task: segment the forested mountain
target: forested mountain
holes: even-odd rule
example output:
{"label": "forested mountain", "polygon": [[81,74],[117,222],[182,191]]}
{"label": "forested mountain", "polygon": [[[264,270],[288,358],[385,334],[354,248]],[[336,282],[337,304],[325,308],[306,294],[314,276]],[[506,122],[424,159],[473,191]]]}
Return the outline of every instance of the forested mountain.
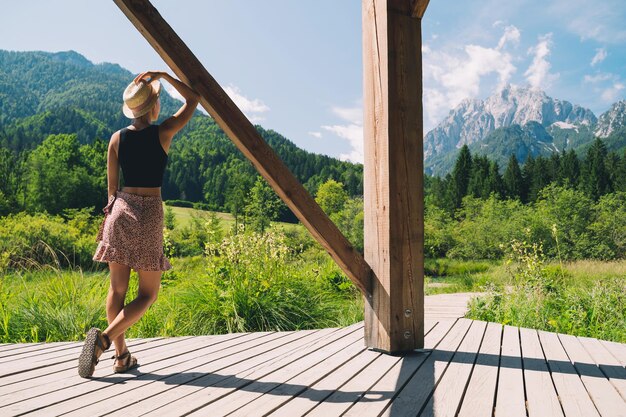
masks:
{"label": "forested mountain", "polygon": [[[28,180],[40,185],[46,182],[28,171],[38,168],[30,154],[50,138],[47,152],[78,152],[82,145],[91,148],[80,151],[83,156],[95,151],[98,156],[99,166],[92,161],[79,162],[76,166],[87,171],[80,175],[92,176],[90,182],[95,189],[85,193],[106,198],[106,144],[114,131],[129,124],[121,111],[123,91],[133,77],[132,73],[115,64],[105,63],[95,65],[81,55],[73,51],[53,53],[43,52],[17,52],[0,50],[0,152],[0,169],[11,167],[11,171],[0,172],[0,196],[23,208],[28,207]],[[234,195],[243,196],[254,184],[258,173],[211,118],[198,111],[188,126],[176,136],[171,147],[162,191],[163,199],[181,199],[204,203],[215,210],[228,210]],[[348,193],[353,196],[362,194],[362,165],[304,151],[275,131],[256,126],[261,135],[305,186],[314,194],[319,185],[330,178],[343,182]],[[181,104],[163,90],[161,97],[161,118],[167,117],[176,111]],[[97,201],[83,201],[84,204],[99,205]],[[64,134],[76,137],[71,140],[59,135]]]}
{"label": "forested mountain", "polygon": [[620,128],[626,126],[626,101],[616,103],[598,119],[592,111],[571,103],[549,97],[542,91],[526,87],[508,86],[484,100],[476,99],[467,99],[449,113],[448,117],[426,135],[424,142],[425,167],[427,172],[440,175],[444,175],[451,170],[460,147],[466,144],[474,154],[484,155],[504,166],[512,154],[523,163],[528,157],[547,156],[555,152],[567,151],[572,149],[581,154],[589,147],[595,136],[605,138],[608,143],[613,143],[613,151],[626,147],[626,138]]}

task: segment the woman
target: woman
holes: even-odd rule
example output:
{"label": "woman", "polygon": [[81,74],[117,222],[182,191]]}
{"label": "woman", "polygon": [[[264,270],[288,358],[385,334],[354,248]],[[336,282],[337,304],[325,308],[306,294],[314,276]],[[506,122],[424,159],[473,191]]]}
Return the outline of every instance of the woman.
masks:
{"label": "woman", "polygon": [[[129,126],[114,133],[108,147],[107,169],[109,198],[107,206],[103,209],[105,218],[97,238],[99,243],[92,260],[109,263],[110,285],[106,303],[107,317],[109,326],[103,331],[95,327],[89,330],[79,359],[78,372],[81,377],[91,377],[102,353],[110,347],[112,341],[115,345],[114,372],[124,372],[138,364],[136,358],[130,354],[125,342],[124,331],[139,319],[157,298],[162,271],[168,270],[172,267],[163,252],[163,211],[161,195],[161,185],[173,136],[186,125],[191,118],[199,101],[199,95],[188,86],[164,72],[149,71],[138,75],[126,88],[123,95],[123,113],[133,120]],[[158,119],[160,108],[160,77],[169,82],[182,96],[186,101],[175,114],[158,125],[151,123]],[[125,296],[128,288],[131,268],[138,273],[139,281],[138,296],[124,307]],[[118,191],[119,168],[124,176],[124,187]]]}

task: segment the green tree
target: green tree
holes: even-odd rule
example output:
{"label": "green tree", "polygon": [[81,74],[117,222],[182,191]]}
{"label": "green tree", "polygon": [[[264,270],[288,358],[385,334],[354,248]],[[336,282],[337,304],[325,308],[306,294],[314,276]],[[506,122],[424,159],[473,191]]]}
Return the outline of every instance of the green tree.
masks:
{"label": "green tree", "polygon": [[486,184],[487,196],[493,192],[498,198],[502,198],[504,194],[504,188],[502,176],[500,175],[498,163],[495,161],[491,161],[489,165],[489,170],[487,179]]}
{"label": "green tree", "polygon": [[611,186],[609,174],[606,166],[607,150],[605,144],[600,138],[596,138],[589,149],[584,164],[584,174],[581,183],[583,191],[596,201],[601,196],[611,191]]}
{"label": "green tree", "polygon": [[318,188],[317,194],[315,200],[329,217],[333,213],[341,212],[348,199],[348,194],[344,189],[343,184],[332,179],[329,179]]}
{"label": "green tree", "polygon": [[244,162],[240,160],[234,159],[230,161],[227,171],[228,179],[227,194],[225,204],[235,219],[235,226],[236,230],[239,223],[245,215],[246,202],[251,185],[250,184],[250,177],[246,174],[243,166]]}
{"label": "green tree", "polygon": [[472,157],[469,149],[467,145],[463,145],[457,158],[452,173],[451,190],[452,200],[455,208],[460,208],[463,197],[468,194],[468,187],[472,170]]}
{"label": "green tree", "polygon": [[479,198],[487,198],[490,193],[488,182],[490,164],[489,159],[485,156],[475,156],[472,160],[470,177],[467,188],[467,194]]}
{"label": "green tree", "polygon": [[99,189],[99,184],[82,161],[79,142],[76,135],[59,134],[61,135],[51,135],[29,154],[26,170],[27,182],[26,199],[25,203],[27,210],[31,212],[47,210],[51,214],[61,213],[64,208],[81,208],[87,206],[95,206],[100,199],[103,190]]}
{"label": "green tree", "polygon": [[280,215],[281,201],[274,191],[262,177],[258,176],[254,185],[251,189],[248,196],[248,202],[245,209],[248,220],[253,230],[262,233],[269,226],[271,221],[275,220]]}
{"label": "green tree", "polygon": [[339,229],[359,252],[363,253],[364,245],[364,224],[363,199],[360,197],[356,197],[347,199],[341,210],[330,215],[331,220],[336,224]]}
{"label": "green tree", "polygon": [[164,216],[164,222],[165,226],[168,230],[172,230],[175,229],[176,223],[175,215],[171,206],[166,206]]}
{"label": "green tree", "polygon": [[532,183],[533,183],[535,160],[531,154],[529,154],[524,164],[522,169],[523,181],[523,187],[521,197],[521,201],[524,203],[531,201],[530,194]]}
{"label": "green tree", "polygon": [[536,201],[538,197],[541,190],[546,186],[551,183],[553,179],[550,174],[549,166],[549,162],[547,158],[539,156],[534,160],[532,175],[532,179],[529,185],[528,200],[532,202]]}
{"label": "green tree", "polygon": [[617,172],[615,176],[616,180],[614,184],[614,189],[617,191],[626,191],[626,148],[618,164],[617,168]]}
{"label": "green tree", "polygon": [[524,179],[516,157],[513,153],[510,158],[503,176],[503,187],[505,196],[512,199],[518,199],[522,201],[524,183]]}
{"label": "green tree", "polygon": [[566,153],[562,157],[561,169],[561,173],[562,183],[575,188],[578,184],[580,172],[580,162],[576,153],[572,148]]}

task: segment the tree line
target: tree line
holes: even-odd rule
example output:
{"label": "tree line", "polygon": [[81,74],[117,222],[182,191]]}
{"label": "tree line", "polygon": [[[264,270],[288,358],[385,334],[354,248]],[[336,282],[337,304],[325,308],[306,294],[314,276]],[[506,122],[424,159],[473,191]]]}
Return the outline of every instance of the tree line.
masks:
{"label": "tree line", "polygon": [[502,173],[498,163],[483,155],[472,155],[466,144],[461,148],[452,171],[443,177],[435,176],[425,178],[425,192],[434,204],[451,212],[460,208],[464,197],[469,196],[485,199],[492,195],[499,199],[514,199],[526,204],[536,202],[542,189],[553,183],[580,191],[596,201],[603,195],[616,191],[626,191],[626,150],[621,155],[613,151],[609,152],[605,144],[600,138],[596,138],[590,146],[585,156],[580,158],[574,150],[556,152],[548,156],[528,157],[521,166],[515,155],[511,155],[507,165]]}

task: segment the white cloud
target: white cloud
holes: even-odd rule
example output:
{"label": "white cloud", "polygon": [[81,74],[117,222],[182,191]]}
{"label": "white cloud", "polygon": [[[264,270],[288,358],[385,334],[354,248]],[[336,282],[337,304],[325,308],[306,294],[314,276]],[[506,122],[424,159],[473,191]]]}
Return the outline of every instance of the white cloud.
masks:
{"label": "white cloud", "polygon": [[504,33],[500,39],[498,43],[497,49],[499,50],[503,48],[507,42],[511,42],[515,44],[519,44],[521,34],[518,28],[512,25],[505,27]]}
{"label": "white cloud", "polygon": [[608,103],[612,103],[620,99],[621,94],[620,92],[625,89],[624,83],[617,81],[612,84],[611,86],[603,90],[601,97],[604,101]]}
{"label": "white cloud", "polygon": [[526,79],[530,86],[537,89],[545,89],[551,85],[553,81],[559,78],[560,74],[558,73],[550,74],[551,65],[547,58],[550,54],[550,49],[552,45],[552,33],[550,33],[540,36],[537,45],[528,50],[528,54],[534,54],[533,61],[525,73]]}
{"label": "white cloud", "polygon": [[332,112],[339,117],[353,124],[357,124],[362,125],[363,121],[363,108],[359,106],[359,107],[346,108],[340,107],[333,107]]}
{"label": "white cloud", "polygon": [[364,159],[363,128],[363,108],[360,106],[348,108],[340,107],[334,107],[331,109],[334,114],[349,123],[346,124],[326,125],[321,126],[322,129],[333,133],[339,137],[347,140],[352,148],[350,153],[340,155],[341,160],[348,160],[355,162],[363,163]]}
{"label": "white cloud", "polygon": [[[465,45],[461,51],[445,52],[434,50],[424,56],[423,67],[425,83],[424,87],[425,133],[446,115],[450,109],[455,108],[463,99],[479,95],[482,78],[489,75],[496,75],[498,90],[510,82],[512,76],[517,69],[513,62],[513,56],[507,50],[507,46],[511,44],[515,45],[519,43],[521,33],[514,25],[504,27],[496,47],[488,47],[472,44]],[[496,22],[495,27],[503,26],[502,22]]]}
{"label": "white cloud", "polygon": [[261,114],[270,110],[270,108],[259,99],[250,99],[241,94],[240,90],[236,85],[230,84],[223,89],[252,123],[256,123],[265,119]]}
{"label": "white cloud", "polygon": [[[165,82],[164,84],[163,82],[163,87],[171,97],[181,102],[185,101],[184,97],[170,84]],[[203,113],[207,115],[208,115],[208,113],[200,104],[197,108]]]}
{"label": "white cloud", "polygon": [[621,79],[619,74],[600,72],[593,75],[585,75],[582,80],[586,83],[591,84],[594,93],[601,98],[604,103],[609,104],[613,103],[623,97],[623,92],[626,87],[626,82]]}
{"label": "white cloud", "polygon": [[584,82],[589,83],[597,83],[609,80],[614,79],[615,75],[614,74],[606,73],[597,73],[599,74],[591,75],[585,75],[584,78]]}
{"label": "white cloud", "polygon": [[321,132],[315,131],[309,131],[308,133],[309,135],[314,137],[317,138],[321,138],[322,136]]}
{"label": "white cloud", "polygon": [[607,56],[607,52],[605,48],[598,48],[597,50],[596,48],[596,53],[592,59],[592,60],[590,64],[592,67],[599,63],[601,63]]}

